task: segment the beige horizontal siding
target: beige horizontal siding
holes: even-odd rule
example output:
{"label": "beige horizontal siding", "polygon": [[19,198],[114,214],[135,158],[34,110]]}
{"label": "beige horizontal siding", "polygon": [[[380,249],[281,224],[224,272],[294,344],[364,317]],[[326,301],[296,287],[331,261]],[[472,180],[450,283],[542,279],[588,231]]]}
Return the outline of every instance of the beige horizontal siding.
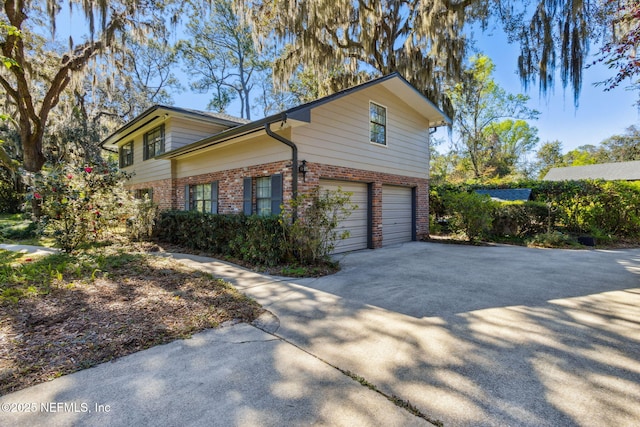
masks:
{"label": "beige horizontal siding", "polygon": [[176,177],[180,178],[214,172],[274,162],[291,159],[291,151],[289,147],[265,135],[261,135],[248,140],[227,145],[212,148],[207,151],[201,151],[196,155],[176,160]]}
{"label": "beige horizontal siding", "polygon": [[228,127],[216,124],[210,124],[189,120],[177,118],[173,118],[168,121],[167,132],[168,139],[167,150],[174,150],[189,144],[203,139],[227,129]]}
{"label": "beige horizontal siding", "polygon": [[[159,125],[157,124],[145,127],[132,138],[124,142],[134,141],[134,160],[133,165],[123,169],[125,172],[134,174],[128,183],[133,185],[134,184],[167,179],[171,179],[171,173],[170,162],[162,160],[155,160],[153,159],[143,160],[143,138],[145,133]],[[165,127],[165,138],[167,134],[167,127]],[[168,142],[165,140],[165,144]]]}
{"label": "beige horizontal siding", "polygon": [[[312,110],[311,121],[309,125],[292,129],[292,140],[299,146],[300,158],[315,162],[415,177],[426,178],[428,174],[429,151],[428,146],[428,122],[420,115],[392,93],[381,87],[376,87],[363,90],[320,106]],[[369,104],[370,100],[387,108],[387,146],[369,143]]]}

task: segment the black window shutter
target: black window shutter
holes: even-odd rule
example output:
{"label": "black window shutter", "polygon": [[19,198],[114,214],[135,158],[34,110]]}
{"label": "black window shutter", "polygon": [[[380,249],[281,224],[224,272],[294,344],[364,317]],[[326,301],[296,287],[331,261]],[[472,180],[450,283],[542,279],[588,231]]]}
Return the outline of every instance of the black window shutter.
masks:
{"label": "black window shutter", "polygon": [[186,185],[185,186],[185,203],[184,210],[189,211],[190,209],[190,188],[188,184]]}
{"label": "black window shutter", "polygon": [[271,213],[274,215],[279,215],[281,211],[281,205],[283,201],[283,180],[281,174],[271,175]]}
{"label": "black window shutter", "polygon": [[218,181],[215,181],[211,183],[211,213],[217,214],[218,212]]}
{"label": "black window shutter", "polygon": [[159,147],[156,146],[156,151],[155,155],[157,155],[165,152],[165,126],[163,123],[160,128],[160,140]]}
{"label": "black window shutter", "polygon": [[252,177],[248,177],[243,179],[243,212],[247,215],[251,215],[252,213]]}

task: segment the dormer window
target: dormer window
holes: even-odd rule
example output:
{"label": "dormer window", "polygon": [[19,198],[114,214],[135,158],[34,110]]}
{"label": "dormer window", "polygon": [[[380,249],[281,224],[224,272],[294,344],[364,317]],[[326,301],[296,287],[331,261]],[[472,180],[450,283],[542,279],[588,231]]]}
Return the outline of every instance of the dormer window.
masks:
{"label": "dormer window", "polygon": [[165,152],[165,130],[164,125],[161,125],[144,134],[144,142],[143,159],[146,160],[152,158]]}

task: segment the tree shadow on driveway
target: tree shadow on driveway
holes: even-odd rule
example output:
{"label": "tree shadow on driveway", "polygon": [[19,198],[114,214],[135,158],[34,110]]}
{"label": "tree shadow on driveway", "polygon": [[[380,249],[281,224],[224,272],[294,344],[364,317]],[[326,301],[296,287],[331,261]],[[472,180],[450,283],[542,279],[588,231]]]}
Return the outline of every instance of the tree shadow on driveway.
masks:
{"label": "tree shadow on driveway", "polygon": [[640,363],[640,275],[640,251],[551,251],[494,247],[486,248],[412,244],[385,251],[366,251],[346,255],[342,271],[333,277],[297,281],[287,286],[271,284],[245,290],[280,318],[279,335],[331,364],[360,375],[386,393],[411,402],[432,419],[441,419],[445,425],[468,426],[516,425],[521,426],[633,426],[640,417]]}

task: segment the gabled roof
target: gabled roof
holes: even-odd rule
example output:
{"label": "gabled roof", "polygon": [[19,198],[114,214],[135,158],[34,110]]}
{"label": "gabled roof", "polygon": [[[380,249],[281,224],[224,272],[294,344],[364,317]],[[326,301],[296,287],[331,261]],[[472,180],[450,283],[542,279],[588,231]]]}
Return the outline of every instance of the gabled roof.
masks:
{"label": "gabled roof", "polygon": [[168,114],[206,121],[229,127],[234,127],[251,122],[248,120],[225,114],[163,105],[154,105],[104,139],[100,144],[102,146],[113,143],[118,140],[126,138],[130,134],[154,120]]}
{"label": "gabled roof", "polygon": [[532,189],[479,189],[474,192],[483,195],[489,195],[493,200],[502,201],[526,201],[530,200]]}
{"label": "gabled roof", "polygon": [[226,130],[212,136],[158,156],[159,159],[171,159],[242,136],[262,131],[268,125],[278,123],[282,124],[301,123],[309,123],[311,119],[311,110],[321,105],[331,102],[348,95],[376,85],[381,85],[389,90],[415,109],[429,121],[431,128],[451,124],[451,119],[398,73],[393,73],[335,93],[331,95],[318,99],[267,117]]}
{"label": "gabled roof", "polygon": [[618,180],[633,181],[640,180],[640,161],[630,161],[626,162],[608,163],[580,166],[565,167],[551,168],[542,180],[549,181],[578,180],[589,179],[601,179],[609,181]]}

